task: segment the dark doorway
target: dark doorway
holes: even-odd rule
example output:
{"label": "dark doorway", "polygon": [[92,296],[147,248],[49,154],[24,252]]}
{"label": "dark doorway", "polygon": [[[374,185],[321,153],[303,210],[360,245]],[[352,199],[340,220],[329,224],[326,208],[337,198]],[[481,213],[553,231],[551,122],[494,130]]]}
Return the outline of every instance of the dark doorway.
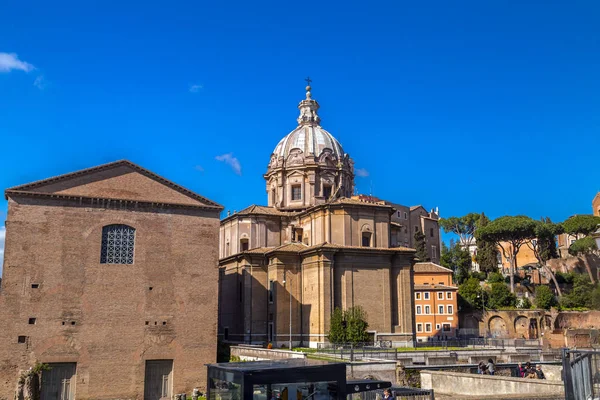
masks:
{"label": "dark doorway", "polygon": [[75,397],[75,387],[76,363],[51,363],[49,365],[50,369],[42,372],[42,377],[41,400],[73,400]]}
{"label": "dark doorway", "polygon": [[172,378],[173,360],[148,360],[146,363],[144,390],[144,400],[170,400],[172,397]]}

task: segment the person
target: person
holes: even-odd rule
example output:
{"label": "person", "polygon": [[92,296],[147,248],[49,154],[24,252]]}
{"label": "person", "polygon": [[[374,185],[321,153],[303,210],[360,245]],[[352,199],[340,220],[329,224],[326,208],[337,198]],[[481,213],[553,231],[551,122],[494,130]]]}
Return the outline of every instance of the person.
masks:
{"label": "person", "polygon": [[477,374],[483,374],[484,372],[484,365],[483,361],[481,361],[478,363],[477,370]]}
{"label": "person", "polygon": [[536,371],[535,371],[537,379],[546,379],[544,374],[543,372],[540,364],[537,364],[536,367]]}
{"label": "person", "polygon": [[391,392],[390,389],[385,389],[383,398],[386,399],[390,400],[394,400],[394,397],[393,397]]}
{"label": "person", "polygon": [[518,371],[519,377],[524,377],[526,372],[526,369],[523,365],[522,367],[522,363],[519,362],[518,365]]}
{"label": "person", "polygon": [[487,370],[490,375],[494,375],[495,373],[495,366],[493,361],[490,357],[490,359],[488,359]]}

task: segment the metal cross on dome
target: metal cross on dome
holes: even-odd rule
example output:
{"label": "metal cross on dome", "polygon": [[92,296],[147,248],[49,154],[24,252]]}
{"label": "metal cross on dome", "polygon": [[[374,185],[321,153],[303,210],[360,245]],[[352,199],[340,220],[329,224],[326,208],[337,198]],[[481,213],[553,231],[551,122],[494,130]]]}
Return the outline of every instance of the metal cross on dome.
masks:
{"label": "metal cross on dome", "polygon": [[306,81],[308,86],[310,86],[310,85],[312,81],[310,78],[311,77],[308,77],[304,80]]}

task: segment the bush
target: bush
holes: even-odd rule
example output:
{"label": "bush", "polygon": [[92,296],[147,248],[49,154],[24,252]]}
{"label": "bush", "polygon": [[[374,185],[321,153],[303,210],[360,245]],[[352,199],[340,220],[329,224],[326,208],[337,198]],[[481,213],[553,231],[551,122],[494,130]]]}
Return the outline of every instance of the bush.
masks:
{"label": "bush", "polygon": [[501,273],[497,272],[493,272],[488,275],[487,282],[491,284],[496,283],[504,283],[505,281],[505,279]]}
{"label": "bush", "polygon": [[483,272],[472,272],[470,275],[470,277],[478,279],[479,281],[483,281],[486,280],[486,274]]}
{"label": "bush", "polygon": [[472,277],[468,279],[462,284],[459,287],[458,291],[459,297],[459,306],[462,308],[481,309],[483,304],[482,305],[483,296],[485,296],[485,292],[481,288],[479,280],[476,278]]}
{"label": "bush", "polygon": [[519,298],[517,302],[517,308],[524,309],[530,309],[532,305],[530,300],[528,298],[524,297],[523,298]]}
{"label": "bush", "polygon": [[490,297],[488,302],[489,308],[496,309],[510,307],[515,307],[516,303],[516,296],[513,294],[505,283],[493,283],[491,286]]}
{"label": "bush", "polygon": [[368,325],[367,321],[367,316],[361,306],[356,306],[349,309],[344,312],[339,308],[334,309],[330,323],[330,329],[328,335],[330,343],[338,344],[343,343],[358,343],[367,342],[369,339],[369,335],[367,331]]}
{"label": "bush", "polygon": [[575,274],[576,273],[570,272],[566,273],[560,272],[555,272],[555,277],[558,283],[561,284],[572,284],[574,280]]}
{"label": "bush", "polygon": [[552,291],[549,286],[543,285],[538,285],[535,290],[535,303],[537,308],[548,310],[552,307],[556,305],[557,303],[556,299]]}
{"label": "bush", "polygon": [[571,291],[560,298],[560,305],[564,308],[577,308],[581,307],[588,308],[592,308],[592,295],[596,286],[592,284],[588,275],[580,274],[575,274]]}

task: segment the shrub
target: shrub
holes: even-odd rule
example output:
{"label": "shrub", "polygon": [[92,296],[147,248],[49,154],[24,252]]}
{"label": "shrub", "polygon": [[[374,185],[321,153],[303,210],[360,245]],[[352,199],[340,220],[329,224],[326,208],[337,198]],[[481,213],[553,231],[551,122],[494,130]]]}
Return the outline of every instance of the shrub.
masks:
{"label": "shrub", "polygon": [[501,273],[497,272],[493,272],[488,275],[487,282],[491,284],[496,283],[504,283],[505,281],[505,279]]}
{"label": "shrub", "polygon": [[556,299],[553,293],[549,287],[545,285],[538,285],[535,290],[535,303],[537,308],[548,310],[552,307],[556,305],[557,303]]}

